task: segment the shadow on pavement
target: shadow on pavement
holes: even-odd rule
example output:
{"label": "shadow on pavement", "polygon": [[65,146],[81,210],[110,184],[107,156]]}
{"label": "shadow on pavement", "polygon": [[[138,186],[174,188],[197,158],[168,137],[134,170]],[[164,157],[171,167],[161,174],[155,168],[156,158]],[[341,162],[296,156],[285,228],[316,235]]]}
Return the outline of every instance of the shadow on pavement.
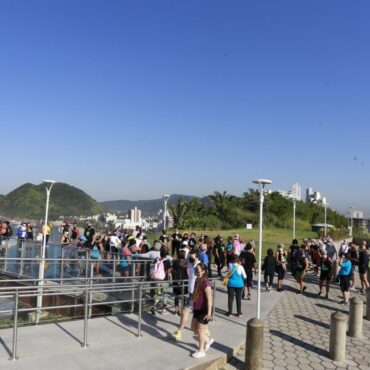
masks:
{"label": "shadow on pavement", "polygon": [[314,353],[324,357],[328,357],[329,356],[329,352],[320,348],[305,342],[292,336],[286,334],[280,331],[274,330],[270,330],[271,335],[274,335],[284,340],[294,344]]}
{"label": "shadow on pavement", "polygon": [[330,306],[319,303],[314,304],[318,307],[330,310],[332,311],[336,311],[341,312],[345,314],[349,314],[348,309],[347,311],[342,309],[339,309],[334,306]]}
{"label": "shadow on pavement", "polygon": [[0,338],[0,343],[4,348],[7,353],[8,353],[10,357],[12,357],[12,353],[10,349],[1,337]]}
{"label": "shadow on pavement", "polygon": [[329,329],[330,327],[330,325],[317,320],[311,319],[311,318],[300,315],[294,315],[295,318],[311,323],[315,325],[320,326],[326,329]]}
{"label": "shadow on pavement", "polygon": [[59,323],[55,323],[55,327],[56,326],[59,328],[68,335],[76,341],[81,345],[83,345],[83,342],[71,333],[61,325]]}

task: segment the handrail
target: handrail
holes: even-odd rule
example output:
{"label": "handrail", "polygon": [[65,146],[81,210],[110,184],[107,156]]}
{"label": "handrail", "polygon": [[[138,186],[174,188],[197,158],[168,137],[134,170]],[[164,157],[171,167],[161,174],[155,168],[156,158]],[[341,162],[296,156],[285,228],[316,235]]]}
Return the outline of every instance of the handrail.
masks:
{"label": "handrail", "polygon": [[[184,288],[189,285],[187,279],[181,280],[172,280],[124,283],[112,283],[100,285],[79,285],[77,290],[75,286],[43,286],[42,291],[42,296],[48,296],[64,294],[72,292],[77,292],[84,296],[84,302],[80,303],[61,305],[45,306],[41,309],[47,311],[47,310],[71,308],[84,308],[84,323],[82,347],[87,347],[88,325],[89,311],[94,307],[104,305],[112,305],[126,303],[138,303],[138,329],[137,337],[141,337],[142,304],[147,300],[145,295],[148,290],[152,289],[155,282],[156,288],[175,287],[181,287],[181,294],[182,302],[184,302]],[[19,308],[19,299],[23,297],[33,297],[39,294],[39,287],[26,286],[24,287],[6,287],[0,288],[0,290],[9,289],[15,290],[11,295],[8,291],[5,295],[0,292],[0,297],[10,297],[14,298],[15,304],[13,310],[1,310],[0,313],[14,313],[13,326],[12,352],[10,360],[14,360],[18,359],[17,355],[18,321],[18,314],[22,312],[36,312],[40,310],[36,307]],[[137,292],[138,296],[133,295],[133,299],[120,299],[98,302],[93,302],[91,299],[94,293],[102,293],[106,292],[111,293],[123,291],[132,292]],[[215,286],[216,280],[212,279],[213,298],[215,303],[215,297],[216,291]],[[214,305],[213,307],[213,317],[214,315]]]}

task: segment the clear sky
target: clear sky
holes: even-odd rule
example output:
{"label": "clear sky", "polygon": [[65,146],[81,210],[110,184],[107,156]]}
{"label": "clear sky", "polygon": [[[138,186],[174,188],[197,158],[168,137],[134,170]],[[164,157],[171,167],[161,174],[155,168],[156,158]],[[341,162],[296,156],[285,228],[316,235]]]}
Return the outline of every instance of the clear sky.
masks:
{"label": "clear sky", "polygon": [[0,118],[2,163],[0,193],[5,194],[25,182],[40,183],[43,178],[52,178],[81,188],[98,200],[159,198],[163,193],[206,195],[218,190],[239,195],[252,185],[251,180],[259,177],[270,178],[273,182],[271,189],[289,189],[296,180],[305,188],[310,185],[327,197],[330,205],[343,211],[352,205],[369,212],[370,154],[370,2],[366,0],[257,1],[181,0],[58,0],[1,0],[0,5]]}

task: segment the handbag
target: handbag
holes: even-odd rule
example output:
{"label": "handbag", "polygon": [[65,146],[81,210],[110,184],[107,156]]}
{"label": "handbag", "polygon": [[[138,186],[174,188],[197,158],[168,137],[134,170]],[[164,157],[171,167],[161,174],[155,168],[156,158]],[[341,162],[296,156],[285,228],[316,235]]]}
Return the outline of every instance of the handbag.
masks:
{"label": "handbag", "polygon": [[227,286],[229,280],[232,274],[236,271],[239,266],[237,263],[236,267],[235,265],[233,269],[227,276],[225,276],[222,282],[223,285],[226,286]]}

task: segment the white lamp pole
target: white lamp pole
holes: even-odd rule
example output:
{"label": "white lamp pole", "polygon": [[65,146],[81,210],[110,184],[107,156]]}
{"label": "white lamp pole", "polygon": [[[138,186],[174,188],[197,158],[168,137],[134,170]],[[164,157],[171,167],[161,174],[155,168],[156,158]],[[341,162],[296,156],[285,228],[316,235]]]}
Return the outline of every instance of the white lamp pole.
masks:
{"label": "white lamp pole", "polygon": [[355,208],[356,207],[352,206],[348,209],[350,209],[351,227],[350,232],[350,237],[353,237],[353,213]]}
{"label": "white lamp pole", "polygon": [[163,195],[164,207],[163,224],[163,229],[166,230],[167,225],[166,225],[167,209],[167,203],[170,196],[166,194],[167,195]]}
{"label": "white lamp pole", "polygon": [[265,185],[270,184],[271,184],[271,180],[263,179],[257,179],[252,182],[259,185],[260,196],[259,223],[259,242],[258,265],[258,276],[257,299],[257,319],[260,319],[260,304],[261,284],[261,277],[262,255],[262,238],[263,216],[263,211],[264,195],[263,193]]}
{"label": "white lamp pole", "polygon": [[293,202],[293,239],[297,238],[296,237],[296,199],[294,195],[291,195],[291,198]]}
{"label": "white lamp pole", "polygon": [[[42,180],[46,188],[46,202],[45,217],[43,231],[43,242],[41,252],[41,262],[39,266],[39,286],[42,286],[44,283],[45,258],[46,246],[46,234],[48,222],[49,201],[51,189],[55,182],[54,180]],[[37,297],[37,302],[36,323],[39,322],[42,305],[42,289],[40,289],[39,292],[40,293]]]}
{"label": "white lamp pole", "polygon": [[324,206],[325,212],[325,230],[324,232],[326,238],[327,235],[327,205],[325,202]]}

